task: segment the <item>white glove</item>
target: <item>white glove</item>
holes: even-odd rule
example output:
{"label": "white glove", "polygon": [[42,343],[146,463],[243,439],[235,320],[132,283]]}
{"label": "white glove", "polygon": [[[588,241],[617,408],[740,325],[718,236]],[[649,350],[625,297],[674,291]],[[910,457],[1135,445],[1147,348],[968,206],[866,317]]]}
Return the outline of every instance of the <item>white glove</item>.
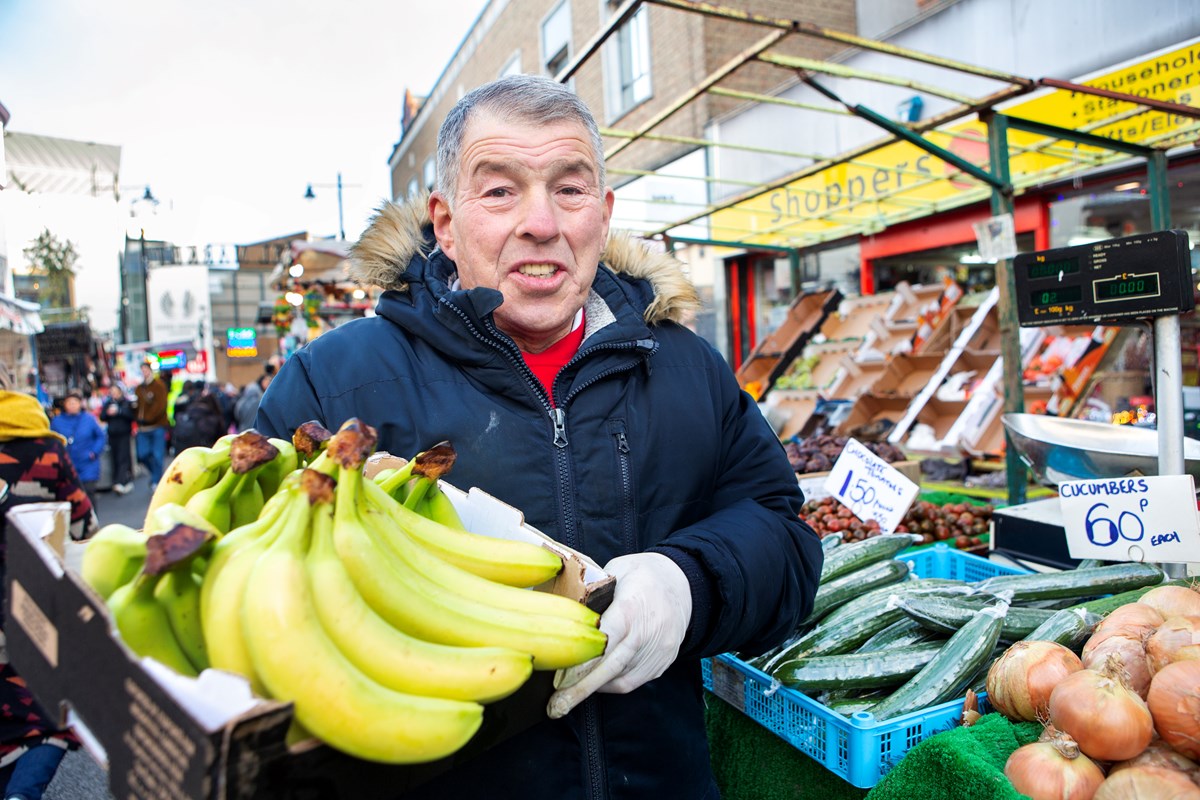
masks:
{"label": "white glove", "polygon": [[659,553],[650,552],[617,557],[607,563],[605,570],[617,579],[612,603],[601,616],[600,629],[608,635],[606,650],[600,657],[556,673],[554,684],[557,690],[550,699],[547,711],[550,718],[563,717],[594,692],[626,694],[663,674],[676,658],[687,631],[693,609],[689,580],[672,559]]}

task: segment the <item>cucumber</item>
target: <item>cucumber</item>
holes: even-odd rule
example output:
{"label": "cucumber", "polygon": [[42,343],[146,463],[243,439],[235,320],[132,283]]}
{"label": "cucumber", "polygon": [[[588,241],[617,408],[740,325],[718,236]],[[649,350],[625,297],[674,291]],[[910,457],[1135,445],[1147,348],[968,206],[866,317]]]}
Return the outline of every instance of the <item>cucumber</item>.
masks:
{"label": "cucumber", "polygon": [[1164,576],[1160,568],[1147,563],[1127,563],[1080,570],[1073,570],[1054,573],[1042,573],[995,576],[976,583],[975,587],[978,591],[991,593],[1010,592],[1013,602],[1069,597],[1082,598],[1105,594],[1116,593],[1162,583]]}
{"label": "cucumber", "polygon": [[812,657],[786,661],[777,666],[771,675],[786,686],[805,692],[823,688],[840,689],[875,688],[900,684],[920,671],[943,647],[940,643],[927,643],[889,650],[881,653],[850,654]]}
{"label": "cucumber", "polygon": [[[980,608],[976,605],[953,598],[927,597],[898,597],[896,602],[906,614],[931,630],[951,635],[969,621]],[[1057,613],[1051,610],[1033,609],[1010,606],[1004,618],[1000,635],[1001,640],[1012,642],[1024,638]]]}
{"label": "cucumber", "polygon": [[[1088,600],[1069,607],[1073,609],[1084,609],[1102,617],[1106,616],[1120,606],[1139,601],[1142,596],[1155,585],[1148,585],[1108,596]],[[1160,585],[1193,586],[1194,578],[1179,578]]]}
{"label": "cucumber", "polygon": [[990,657],[998,642],[1007,606],[1003,604],[980,609],[972,619],[955,632],[929,663],[897,690],[870,710],[880,721],[948,701],[964,690],[974,676]]}
{"label": "cucumber", "polygon": [[934,578],[913,578],[892,584],[885,585],[854,598],[831,611],[824,619],[822,624],[837,621],[843,618],[871,612],[887,602],[888,598],[892,594],[950,596],[962,594],[966,595],[973,591],[964,581]]}
{"label": "cucumber", "polygon": [[840,532],[835,533],[830,533],[823,536],[820,541],[823,552],[826,554],[835,548],[842,544],[842,536]]}
{"label": "cucumber", "polygon": [[[874,563],[852,572],[844,574],[830,582],[821,584],[818,588],[814,600],[813,610],[806,619],[806,623],[816,622],[835,608],[853,599],[863,593],[878,587],[897,583],[909,576],[910,568],[907,563],[893,559]],[[842,546],[848,549],[851,545]]]}
{"label": "cucumber", "polygon": [[856,713],[861,712],[870,711],[872,707],[879,703],[882,698],[874,697],[848,697],[829,701],[827,705],[828,708],[844,716],[849,717]]}
{"label": "cucumber", "polygon": [[823,622],[798,639],[785,646],[768,658],[757,659],[751,664],[769,674],[777,664],[804,657],[850,653],[875,634],[904,617],[904,613],[897,605],[877,606],[873,613],[852,618],[845,618],[834,623]]}
{"label": "cucumber", "polygon": [[891,558],[914,543],[915,539],[911,534],[892,534],[871,537],[861,541],[844,544],[827,553],[823,564],[819,582],[823,584],[841,576],[861,569],[871,564]]}
{"label": "cucumber", "polygon": [[854,651],[860,653],[876,652],[923,643],[935,639],[943,639],[940,635],[924,627],[916,620],[907,615],[872,636]]}
{"label": "cucumber", "polygon": [[1055,642],[1077,652],[1091,634],[1102,617],[1084,607],[1063,609],[1057,612],[1023,638],[1028,641],[1046,641]]}

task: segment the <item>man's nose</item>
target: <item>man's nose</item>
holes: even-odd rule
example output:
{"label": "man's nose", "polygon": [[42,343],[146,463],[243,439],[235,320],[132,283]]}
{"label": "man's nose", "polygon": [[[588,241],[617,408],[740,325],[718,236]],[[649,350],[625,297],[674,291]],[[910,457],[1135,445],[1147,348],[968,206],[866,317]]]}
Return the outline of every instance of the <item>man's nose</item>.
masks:
{"label": "man's nose", "polygon": [[527,193],[524,199],[522,217],[519,224],[517,232],[519,236],[541,242],[552,240],[559,235],[559,222],[557,216],[557,211],[552,198],[548,192],[536,191]]}

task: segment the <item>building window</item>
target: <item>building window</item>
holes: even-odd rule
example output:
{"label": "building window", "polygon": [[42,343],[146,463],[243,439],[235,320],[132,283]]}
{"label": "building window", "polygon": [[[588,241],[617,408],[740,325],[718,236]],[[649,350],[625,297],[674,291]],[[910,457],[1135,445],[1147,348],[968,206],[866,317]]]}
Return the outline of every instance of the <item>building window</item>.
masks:
{"label": "building window", "polygon": [[420,190],[420,185],[417,177],[412,177],[409,182],[407,189],[407,199],[412,200],[418,197]]}
{"label": "building window", "polygon": [[436,180],[436,162],[434,156],[430,156],[424,163],[423,170],[423,180],[425,189],[432,191],[434,188]]}
{"label": "building window", "polygon": [[521,60],[521,55],[520,50],[517,50],[501,70],[498,77],[502,78],[522,73]]}
{"label": "building window", "polygon": [[[611,119],[617,119],[651,96],[650,55],[647,7],[643,6],[610,38],[606,56],[606,96]],[[615,0],[604,0],[606,13],[611,15],[621,3]]]}
{"label": "building window", "polygon": [[570,5],[568,0],[562,0],[544,19],[541,26],[541,47],[542,63],[548,76],[555,77],[567,64],[571,56],[571,22]]}

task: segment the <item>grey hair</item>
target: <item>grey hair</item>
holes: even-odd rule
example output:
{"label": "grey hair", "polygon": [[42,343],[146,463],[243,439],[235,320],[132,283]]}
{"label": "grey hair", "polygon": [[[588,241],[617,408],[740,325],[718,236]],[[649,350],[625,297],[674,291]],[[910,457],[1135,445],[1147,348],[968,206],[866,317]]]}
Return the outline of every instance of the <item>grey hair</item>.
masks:
{"label": "grey hair", "polygon": [[468,123],[476,113],[486,112],[506,121],[519,121],[544,124],[568,119],[582,124],[588,132],[597,166],[600,189],[607,185],[602,142],[596,121],[587,105],[566,86],[544,76],[518,74],[504,77],[476,88],[459,100],[447,115],[440,128],[437,141],[437,168],[436,187],[453,209],[463,140]]}

